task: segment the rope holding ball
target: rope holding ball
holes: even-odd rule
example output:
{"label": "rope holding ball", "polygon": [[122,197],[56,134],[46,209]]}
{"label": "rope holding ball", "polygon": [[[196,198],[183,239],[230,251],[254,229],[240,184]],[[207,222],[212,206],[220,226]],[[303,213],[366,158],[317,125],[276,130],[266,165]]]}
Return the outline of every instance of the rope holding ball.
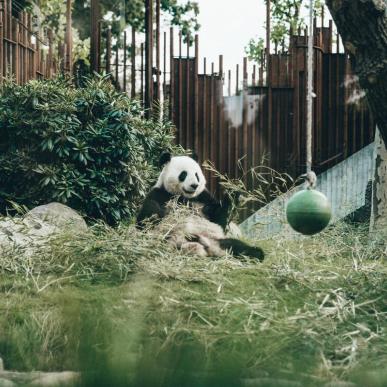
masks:
{"label": "rope holding ball", "polygon": [[312,118],[313,98],[315,95],[313,91],[313,11],[314,1],[310,0],[309,7],[309,27],[308,46],[307,87],[307,127],[306,146],[307,162],[306,173],[301,176],[306,182],[306,188],[294,194],[287,204],[286,211],[287,221],[294,230],[305,235],[312,235],[321,232],[329,224],[331,217],[331,207],[329,202],[325,195],[315,189],[317,182],[317,176],[312,170]]}

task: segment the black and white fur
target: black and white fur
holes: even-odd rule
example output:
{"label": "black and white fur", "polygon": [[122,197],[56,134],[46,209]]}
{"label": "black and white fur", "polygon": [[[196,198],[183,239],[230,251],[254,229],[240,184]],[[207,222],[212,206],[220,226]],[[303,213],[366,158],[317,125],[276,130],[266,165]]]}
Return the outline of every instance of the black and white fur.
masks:
{"label": "black and white fur", "polygon": [[200,255],[218,256],[224,254],[227,249],[237,256],[251,256],[263,261],[264,255],[260,248],[251,246],[238,239],[226,237],[224,231],[226,227],[231,207],[231,201],[227,198],[221,202],[215,199],[206,188],[206,179],[199,164],[192,158],[188,156],[173,156],[169,153],[163,153],[160,159],[160,164],[163,168],[156,184],[148,194],[137,217],[137,228],[143,228],[148,220],[159,222],[168,215],[171,202],[176,201],[196,209],[196,211],[183,219],[179,219],[168,235],[168,240],[179,248],[191,250]]}

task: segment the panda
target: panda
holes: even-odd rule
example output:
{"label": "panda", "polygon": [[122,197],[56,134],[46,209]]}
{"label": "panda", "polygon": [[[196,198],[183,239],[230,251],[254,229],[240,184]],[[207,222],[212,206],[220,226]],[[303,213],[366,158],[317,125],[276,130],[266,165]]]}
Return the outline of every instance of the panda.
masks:
{"label": "panda", "polygon": [[175,225],[168,231],[167,240],[178,248],[184,250],[189,250],[201,256],[221,256],[228,250],[238,257],[249,256],[262,261],[265,256],[261,248],[252,246],[238,239],[226,237],[225,233],[231,209],[231,200],[227,197],[222,202],[215,199],[206,188],[206,180],[199,163],[191,156],[173,156],[168,152],[164,152],[160,158],[160,166],[162,170],[155,185],[148,194],[137,217],[136,224],[137,228],[143,229],[148,222],[152,224],[160,224],[162,220],[168,217],[174,202],[185,205],[194,210],[188,214],[175,220]]}

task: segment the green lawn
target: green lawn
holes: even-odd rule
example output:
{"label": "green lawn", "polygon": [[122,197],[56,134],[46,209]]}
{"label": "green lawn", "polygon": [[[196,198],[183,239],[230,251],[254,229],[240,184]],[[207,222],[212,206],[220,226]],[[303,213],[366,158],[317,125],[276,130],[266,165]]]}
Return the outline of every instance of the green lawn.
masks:
{"label": "green lawn", "polygon": [[277,239],[261,243],[268,255],[263,263],[237,260],[229,256],[218,259],[201,258],[183,255],[162,242],[160,236],[139,233],[131,225],[114,230],[101,226],[94,226],[87,235],[67,236],[52,241],[49,247],[28,259],[17,253],[0,258],[0,354],[7,369],[26,370],[84,370],[83,385],[99,386],[292,386],[349,385],[338,382],[352,382],[359,386],[387,386],[387,320],[387,276],[386,253],[369,243],[363,230],[342,224],[314,237],[291,242]]}

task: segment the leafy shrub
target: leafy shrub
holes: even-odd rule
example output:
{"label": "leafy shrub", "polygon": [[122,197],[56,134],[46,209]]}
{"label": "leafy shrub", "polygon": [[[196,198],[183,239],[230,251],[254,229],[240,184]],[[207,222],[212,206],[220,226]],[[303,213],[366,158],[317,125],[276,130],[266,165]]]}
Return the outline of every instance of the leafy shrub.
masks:
{"label": "leafy shrub", "polygon": [[114,223],[135,213],[139,200],[145,195],[151,181],[155,176],[156,161],[163,149],[171,147],[173,136],[170,126],[163,122],[147,121],[141,118],[141,109],[138,102],[129,99],[126,95],[116,92],[109,82],[102,78],[89,79],[84,88],[74,88],[69,80],[58,78],[53,80],[32,81],[20,87],[9,80],[1,86],[0,101],[0,205],[3,212],[10,200],[30,207],[53,201],[63,202],[91,218],[102,218],[110,223]]}

